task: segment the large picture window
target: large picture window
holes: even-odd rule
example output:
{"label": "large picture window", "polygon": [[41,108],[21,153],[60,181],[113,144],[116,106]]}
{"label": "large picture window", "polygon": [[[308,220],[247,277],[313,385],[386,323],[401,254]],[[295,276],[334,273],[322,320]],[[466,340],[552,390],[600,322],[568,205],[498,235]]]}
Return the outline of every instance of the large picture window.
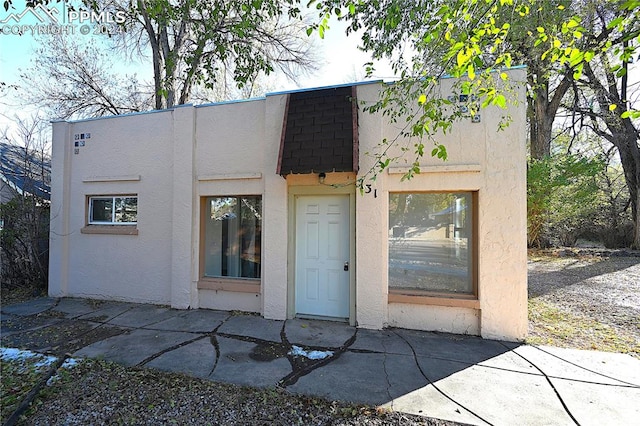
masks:
{"label": "large picture window", "polygon": [[473,242],[474,210],[472,192],[461,192],[459,193],[389,193],[389,221],[388,238],[389,260],[389,290],[405,290],[455,294],[474,294]]}
{"label": "large picture window", "polygon": [[205,234],[204,241],[204,276],[211,277],[260,278],[261,252],[261,231],[262,201],[260,196],[230,196],[228,197],[209,197],[205,198],[204,221]]}
{"label": "large picture window", "polygon": [[95,196],[89,197],[88,222],[91,225],[137,225],[137,196],[128,196]]}

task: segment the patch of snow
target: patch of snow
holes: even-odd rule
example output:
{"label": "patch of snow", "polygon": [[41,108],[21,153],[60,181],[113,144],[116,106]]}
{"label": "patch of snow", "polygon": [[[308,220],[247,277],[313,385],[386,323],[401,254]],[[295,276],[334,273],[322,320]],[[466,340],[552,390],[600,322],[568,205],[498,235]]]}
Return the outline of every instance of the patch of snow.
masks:
{"label": "patch of snow", "polygon": [[310,351],[306,351],[300,347],[294,345],[291,350],[287,354],[294,356],[303,356],[309,359],[313,360],[317,360],[324,359],[328,357],[333,356],[334,353],[331,351],[320,351],[314,350]]}
{"label": "patch of snow", "polygon": [[61,368],[70,369],[74,367],[79,364],[79,361],[77,359],[71,358],[67,358],[61,366]]}
{"label": "patch of snow", "polygon": [[[78,365],[80,361],[76,359],[72,358],[67,358],[60,367],[60,369],[69,369],[73,368]],[[50,386],[59,380],[60,376],[57,373],[53,375],[47,380],[47,386]]]}
{"label": "patch of snow", "polygon": [[24,360],[36,358],[39,359],[34,365],[37,368],[49,366],[57,360],[57,358],[53,356],[45,355],[26,350],[22,350],[14,348],[0,348],[0,358],[8,361],[15,360]]}

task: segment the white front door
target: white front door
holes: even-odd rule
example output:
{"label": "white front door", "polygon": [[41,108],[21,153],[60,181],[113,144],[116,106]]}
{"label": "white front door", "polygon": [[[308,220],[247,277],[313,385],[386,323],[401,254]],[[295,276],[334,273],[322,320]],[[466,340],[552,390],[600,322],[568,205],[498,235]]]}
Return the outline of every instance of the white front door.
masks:
{"label": "white front door", "polygon": [[350,243],[349,216],[349,195],[321,195],[319,196],[299,196],[296,200],[296,257],[295,280],[295,302],[296,314],[342,318],[349,318],[350,275],[349,270]]}

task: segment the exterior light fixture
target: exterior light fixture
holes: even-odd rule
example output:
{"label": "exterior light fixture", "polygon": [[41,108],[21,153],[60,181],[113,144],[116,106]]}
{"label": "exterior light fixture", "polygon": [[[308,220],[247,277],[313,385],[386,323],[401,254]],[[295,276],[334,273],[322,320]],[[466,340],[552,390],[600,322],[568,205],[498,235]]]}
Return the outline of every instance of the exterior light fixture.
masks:
{"label": "exterior light fixture", "polygon": [[320,184],[324,184],[326,176],[326,173],[322,172],[319,175],[319,182]]}

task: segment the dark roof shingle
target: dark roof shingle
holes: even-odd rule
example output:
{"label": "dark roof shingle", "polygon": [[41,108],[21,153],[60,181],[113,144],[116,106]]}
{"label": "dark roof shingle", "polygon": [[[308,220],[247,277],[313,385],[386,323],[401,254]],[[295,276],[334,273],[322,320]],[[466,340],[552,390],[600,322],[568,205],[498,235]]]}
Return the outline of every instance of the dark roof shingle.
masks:
{"label": "dark roof shingle", "polygon": [[284,176],[293,173],[308,173],[357,171],[357,111],[354,86],[339,87],[294,93],[289,94],[285,116],[277,173]]}

